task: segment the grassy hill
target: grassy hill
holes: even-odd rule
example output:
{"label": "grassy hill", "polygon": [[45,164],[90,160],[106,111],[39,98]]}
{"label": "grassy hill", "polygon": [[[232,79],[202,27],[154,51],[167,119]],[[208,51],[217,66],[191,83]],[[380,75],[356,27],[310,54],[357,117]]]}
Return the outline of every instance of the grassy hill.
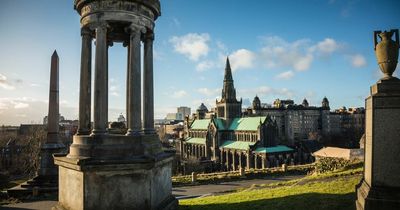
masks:
{"label": "grassy hill", "polygon": [[180,209],[187,210],[231,210],[238,209],[242,210],[275,209],[283,210],[290,209],[296,210],[300,209],[311,210],[338,210],[355,209],[355,185],[361,180],[362,168],[358,166],[351,169],[346,169],[319,175],[311,175],[301,179],[269,185],[252,186],[251,188],[228,194],[191,199],[180,200]]}

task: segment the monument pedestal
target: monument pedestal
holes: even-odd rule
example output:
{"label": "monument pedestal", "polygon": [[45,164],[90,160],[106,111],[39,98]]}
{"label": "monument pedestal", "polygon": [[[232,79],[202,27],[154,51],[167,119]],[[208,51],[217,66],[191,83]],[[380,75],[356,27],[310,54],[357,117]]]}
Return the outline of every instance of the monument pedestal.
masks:
{"label": "monument pedestal", "polygon": [[[67,156],[62,155],[54,157],[55,164],[59,165],[59,202],[55,209],[105,209],[147,209],[151,210],[156,209],[163,209],[168,210],[177,208],[177,200],[172,196],[171,167],[174,154],[164,153],[161,149],[160,143],[157,135],[128,136],[122,135],[115,135],[93,136],[74,136],[74,143],[70,149],[70,154]],[[85,154],[90,156],[77,156]]]}
{"label": "monument pedestal", "polygon": [[394,77],[387,79],[383,79],[371,87],[371,95],[366,100],[366,130],[365,153],[364,178],[357,187],[357,198],[356,205],[358,210],[381,209],[389,210],[400,209],[400,158],[399,154],[400,148],[400,80]]}

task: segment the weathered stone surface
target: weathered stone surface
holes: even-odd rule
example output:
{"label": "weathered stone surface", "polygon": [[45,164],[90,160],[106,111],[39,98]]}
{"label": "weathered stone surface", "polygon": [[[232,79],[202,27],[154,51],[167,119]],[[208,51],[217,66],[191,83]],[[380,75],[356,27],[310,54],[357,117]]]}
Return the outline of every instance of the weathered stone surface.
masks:
{"label": "weathered stone surface", "polygon": [[366,115],[365,154],[364,175],[363,179],[357,187],[357,198],[356,205],[358,210],[381,209],[400,209],[400,181],[399,177],[400,171],[400,157],[398,154],[400,150],[400,145],[398,141],[400,137],[400,80],[394,77],[387,79],[383,79],[371,87],[371,95],[366,100]]}
{"label": "weathered stone surface", "polygon": [[[177,207],[177,200],[172,196],[171,165],[173,155],[163,152],[158,136],[153,132],[142,132],[152,130],[154,113],[153,94],[153,69],[152,42],[154,22],[160,14],[160,0],[106,0],[102,1],[84,0],[74,0],[74,7],[81,16],[82,43],[80,115],[79,132],[75,135],[68,155],[55,155],[55,163],[60,167],[60,177],[59,202],[55,209],[173,209]],[[108,47],[112,46],[113,42],[123,42],[124,46],[128,46],[127,99],[127,113],[128,131],[126,135],[112,134],[107,130],[108,118]],[[93,37],[96,41],[94,83],[94,101],[93,105],[94,119],[92,132],[90,134],[90,91],[91,42]],[[141,41],[146,43],[144,61],[145,89],[142,100],[141,87]],[[147,106],[144,110],[149,113],[144,114],[146,126],[142,128],[142,106]],[[150,103],[143,105],[142,102]]]}
{"label": "weathered stone surface", "polygon": [[62,209],[157,209],[161,209],[168,204],[175,203],[176,208],[176,200],[171,197],[172,184],[170,179],[171,175],[171,166],[172,156],[159,160],[140,158],[134,159],[127,161],[101,161],[73,159],[64,157],[57,157],[56,162],[60,167],[60,174],[59,178],[60,186],[60,198],[57,208]]}

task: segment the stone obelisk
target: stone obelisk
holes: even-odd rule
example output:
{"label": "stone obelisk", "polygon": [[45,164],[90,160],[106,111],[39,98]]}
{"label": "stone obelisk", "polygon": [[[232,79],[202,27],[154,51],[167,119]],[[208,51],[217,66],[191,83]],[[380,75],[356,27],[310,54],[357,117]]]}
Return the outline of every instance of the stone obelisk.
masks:
{"label": "stone obelisk", "polygon": [[[357,198],[356,205],[358,210],[370,210],[374,209],[395,210],[400,209],[400,158],[399,154],[400,150],[400,80],[392,75],[396,68],[399,49],[399,39],[398,30],[392,30],[388,32],[376,31],[374,35],[375,43],[376,56],[380,67],[385,76],[370,88],[371,94],[366,100],[366,131],[364,167],[364,174],[363,178],[357,187]],[[376,35],[380,36],[382,40],[378,45]],[[394,41],[390,38],[395,34],[396,40]]]}
{"label": "stone obelisk", "polygon": [[47,139],[40,145],[40,157],[39,167],[36,177],[16,187],[7,190],[10,197],[19,197],[29,195],[31,195],[34,187],[37,187],[40,193],[56,193],[58,190],[58,167],[54,163],[53,154],[64,152],[65,146],[61,142],[59,136],[59,59],[56,51],[55,50],[51,58],[50,86],[49,95],[48,124],[48,128]]}
{"label": "stone obelisk", "polygon": [[59,59],[58,55],[55,50],[51,58],[50,86],[49,93],[48,121],[48,129],[47,138],[41,146],[40,159],[40,164],[38,172],[38,177],[41,181],[46,182],[57,182],[58,178],[58,166],[54,165],[53,154],[62,152],[65,147],[61,142],[59,135]]}

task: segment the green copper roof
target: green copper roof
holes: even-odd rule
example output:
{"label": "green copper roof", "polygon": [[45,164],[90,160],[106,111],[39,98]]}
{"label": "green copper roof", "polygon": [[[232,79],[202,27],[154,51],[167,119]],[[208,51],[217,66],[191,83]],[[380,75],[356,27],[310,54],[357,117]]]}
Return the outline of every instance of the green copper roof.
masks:
{"label": "green copper roof", "polygon": [[187,138],[186,139],[186,143],[195,144],[204,144],[206,143],[206,139],[204,138],[195,138],[189,137]]}
{"label": "green copper roof", "polygon": [[255,152],[260,153],[271,153],[286,152],[293,151],[293,149],[283,145],[277,145],[279,146],[271,147],[258,147],[255,151]]}
{"label": "green copper roof", "polygon": [[249,149],[249,147],[254,145],[257,142],[252,142],[236,141],[225,141],[221,146],[222,148],[231,149],[245,150]]}
{"label": "green copper roof", "polygon": [[256,131],[261,122],[262,123],[265,121],[266,117],[247,117],[243,118],[235,118],[232,122],[229,128],[229,130],[241,130],[252,131]]}
{"label": "green copper roof", "polygon": [[217,128],[217,129],[221,130],[225,129],[224,123],[223,120],[224,119],[216,118],[214,120],[216,124]]}
{"label": "green copper roof", "polygon": [[210,119],[196,119],[191,125],[191,129],[207,130],[208,128],[209,122],[210,124]]}

